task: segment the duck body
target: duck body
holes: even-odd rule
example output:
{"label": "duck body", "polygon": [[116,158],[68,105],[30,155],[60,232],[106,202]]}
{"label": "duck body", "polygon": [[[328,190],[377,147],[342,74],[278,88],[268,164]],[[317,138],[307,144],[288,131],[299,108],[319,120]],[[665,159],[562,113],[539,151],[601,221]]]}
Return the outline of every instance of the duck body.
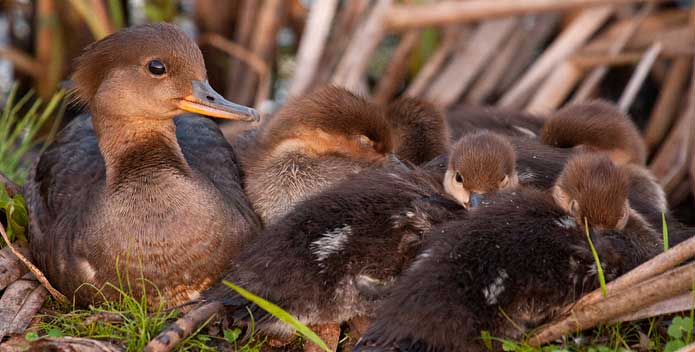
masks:
{"label": "duck body", "polygon": [[[473,210],[465,221],[454,221],[434,227],[432,241],[391,290],[391,294],[377,311],[377,318],[352,351],[486,351],[479,334],[485,329],[494,337],[517,339],[524,331],[542,324],[557,315],[565,305],[599,286],[593,259],[584,232],[547,193],[522,188],[513,191],[498,193]],[[612,279],[658,253],[658,246],[645,246],[629,238],[638,230],[654,235],[637,220],[631,219],[623,230],[594,233],[592,237],[608,279]],[[505,318],[499,311],[503,311],[510,318]]]}
{"label": "duck body", "polygon": [[[443,196],[439,183],[420,171],[408,172],[398,168],[366,170],[301,203],[280,221],[268,227],[243,253],[226,279],[277,304],[308,325],[338,324],[357,316],[371,316],[374,308],[381,299],[381,287],[388,286],[415,255],[425,240],[424,235],[432,225],[463,215],[466,211],[454,202]],[[222,300],[236,319],[251,323],[246,307],[250,307],[257,329],[275,336],[288,336],[294,332],[290,329],[220,284],[204,296],[211,300]]]}
{"label": "duck body", "polygon": [[[198,293],[215,282],[242,245],[258,229],[258,221],[243,193],[235,154],[212,121],[198,117],[180,116],[172,122],[180,150],[171,150],[157,142],[131,140],[132,155],[124,157],[124,162],[138,163],[130,173],[116,175],[123,180],[114,189],[107,186],[104,160],[89,116],[82,115],[70,123],[40,158],[26,186],[27,202],[31,214],[30,231],[34,260],[61,292],[71,294],[85,282],[100,287],[107,282],[119,285],[118,273],[122,278],[127,274],[133,282],[144,276],[161,291],[162,298],[170,304],[180,303],[196,297]],[[94,290],[84,287],[75,294],[80,303],[91,302],[95,294]],[[115,292],[106,290],[107,297],[113,298]]]}
{"label": "duck body", "polygon": [[85,115],[73,120],[38,159],[26,184],[27,203],[30,216],[30,242],[37,265],[57,288],[80,305],[86,305],[98,300],[119,298],[116,288],[132,289],[135,297],[147,294],[148,304],[171,306],[196,298],[200,292],[218,280],[242,245],[256,232],[259,222],[244,194],[236,155],[214,123],[197,115],[177,116],[185,112],[245,121],[258,121],[258,114],[253,110],[227,101],[209,86],[202,56],[196,44],[174,25],[161,23],[131,27],[114,33],[90,45],[76,61],[74,99],[89,108],[91,116]]}
{"label": "duck body", "polygon": [[542,117],[531,114],[488,106],[481,107],[473,106],[460,105],[452,108],[447,112],[447,120],[451,137],[454,141],[467,133],[478,130],[486,130],[507,136],[535,139],[540,135],[546,120]]}

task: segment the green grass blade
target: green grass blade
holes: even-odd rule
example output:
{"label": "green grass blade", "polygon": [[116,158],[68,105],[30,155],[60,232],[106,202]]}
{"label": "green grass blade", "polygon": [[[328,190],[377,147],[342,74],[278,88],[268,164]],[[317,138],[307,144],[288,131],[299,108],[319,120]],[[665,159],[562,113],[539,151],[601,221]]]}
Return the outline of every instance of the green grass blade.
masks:
{"label": "green grass blade", "polygon": [[246,299],[254,303],[278,319],[286,323],[292,327],[301,335],[327,352],[331,352],[331,351],[320,337],[290,314],[276,305],[244,289],[225,280],[222,280],[224,284],[232,289]]}
{"label": "green grass blade", "polygon": [[605,297],[607,297],[605,276],[602,267],[598,254],[591,239],[589,231],[588,222],[586,218],[584,219],[585,225],[585,230],[587,239],[589,243],[590,247],[597,269],[602,295]]}
{"label": "green grass blade", "polygon": [[664,251],[667,251],[669,248],[669,240],[668,227],[666,221],[665,214],[666,213],[662,212],[662,229],[663,241]]}

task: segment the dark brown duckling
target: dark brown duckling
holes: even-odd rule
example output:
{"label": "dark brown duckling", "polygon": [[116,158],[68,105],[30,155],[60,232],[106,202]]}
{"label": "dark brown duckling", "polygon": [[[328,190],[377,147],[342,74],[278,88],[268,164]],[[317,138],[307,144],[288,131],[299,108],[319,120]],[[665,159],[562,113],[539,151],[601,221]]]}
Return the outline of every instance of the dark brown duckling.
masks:
{"label": "dark brown duckling", "polygon": [[243,157],[246,184],[245,189],[255,209],[265,223],[270,224],[290,211],[298,202],[367,167],[384,164],[394,149],[394,137],[392,129],[383,109],[344,89],[331,86],[327,86],[289,102],[270,120],[258,132],[252,152]]}
{"label": "dark brown duckling", "polygon": [[487,106],[480,107],[474,106],[459,105],[450,109],[447,113],[447,121],[449,125],[452,139],[458,139],[465,134],[480,130],[487,130],[507,136],[535,139],[539,136],[545,122],[544,117],[522,112]]}
{"label": "dark brown duckling", "polygon": [[600,151],[607,152],[616,163],[621,164],[633,163],[639,165],[644,165],[646,161],[646,146],[638,130],[630,118],[619,110],[614,104],[603,101],[592,101],[592,102],[570,105],[559,110],[552,115],[544,125],[541,134],[541,141],[545,144],[560,148],[580,148],[592,151]]}
{"label": "dark brown duckling", "polygon": [[418,165],[425,163],[447,152],[449,145],[449,135],[447,123],[445,117],[434,105],[419,99],[405,97],[397,100],[387,106],[387,117],[396,133],[396,145],[395,152],[400,159]]}
{"label": "dark brown duckling", "polygon": [[[425,239],[424,235],[435,224],[463,216],[465,209],[443,195],[441,183],[420,170],[406,172],[401,168],[391,167],[363,171],[304,201],[279,221],[265,229],[237,260],[227,280],[279,305],[304,323],[323,331],[339,332],[339,324],[358,316],[371,316],[385,290],[416,255]],[[291,328],[276,320],[224,286],[220,284],[204,296],[209,300],[222,300],[229,309],[231,316],[243,324],[255,324],[255,329],[275,337],[291,337],[294,333]],[[325,336],[335,346],[338,336]],[[332,330],[325,326],[335,326]]]}
{"label": "dark brown duckling", "polygon": [[555,196],[529,188],[520,188],[510,192],[502,192],[472,211],[466,221],[454,221],[434,228],[431,243],[393,287],[391,294],[377,311],[377,318],[353,351],[486,351],[479,334],[486,329],[494,337],[517,339],[526,331],[552,319],[568,304],[598,287],[595,264],[584,231],[583,223],[586,218],[606,276],[612,279],[660,252],[660,236],[626,207],[629,175],[604,155],[583,155],[572,159],[555,187]]}
{"label": "dark brown duckling", "polygon": [[[107,282],[119,286],[119,278],[128,277],[135,295],[142,294],[143,277],[152,284],[147,289],[150,304],[158,304],[160,297],[169,307],[189,300],[218,280],[233,258],[258,227],[259,222],[243,192],[237,159],[232,149],[212,121],[195,115],[175,117],[185,111],[245,121],[257,121],[258,115],[251,109],[231,103],[212,90],[208,83],[202,55],[196,44],[175,26],[167,24],[151,24],[124,29],[90,45],[78,60],[73,78],[76,99],[88,107],[93,116],[84,115],[71,122],[40,157],[25,186],[30,217],[30,236],[33,258],[54,286],[82,306],[102,297],[89,287],[80,287],[84,282],[101,288]],[[118,298],[116,291],[107,289],[102,292],[107,299]],[[153,285],[160,291],[161,297],[156,294]]]}

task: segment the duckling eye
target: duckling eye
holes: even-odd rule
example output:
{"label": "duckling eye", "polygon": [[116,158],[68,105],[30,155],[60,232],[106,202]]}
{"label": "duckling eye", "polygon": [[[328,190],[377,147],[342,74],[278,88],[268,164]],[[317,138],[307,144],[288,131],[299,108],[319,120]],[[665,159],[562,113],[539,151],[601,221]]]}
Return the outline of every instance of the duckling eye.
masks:
{"label": "duckling eye", "polygon": [[457,183],[462,183],[463,181],[463,179],[460,173],[457,172],[455,176],[455,179]]}
{"label": "duckling eye", "polygon": [[160,61],[156,59],[149,61],[147,65],[149,72],[156,76],[160,76],[166,73],[166,68],[164,64]]}

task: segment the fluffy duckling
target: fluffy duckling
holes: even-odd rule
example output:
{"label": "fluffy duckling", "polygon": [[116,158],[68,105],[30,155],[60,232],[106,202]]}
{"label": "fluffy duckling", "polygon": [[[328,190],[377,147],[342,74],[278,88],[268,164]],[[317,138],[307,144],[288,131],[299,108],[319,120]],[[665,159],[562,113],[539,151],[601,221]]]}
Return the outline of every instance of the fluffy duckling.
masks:
{"label": "fluffy duckling", "polygon": [[[174,117],[186,111],[217,117],[248,121],[258,120],[258,116],[254,110],[228,102],[209,86],[202,55],[196,44],[175,26],[167,24],[151,24],[124,29],[90,45],[77,60],[73,77],[76,99],[87,106],[92,114],[78,117],[62,130],[56,139],[39,158],[27,181],[25,193],[30,214],[30,238],[33,256],[37,265],[60,291],[83,306],[102,296],[86,286],[78,290],[84,282],[101,288],[106,282],[119,286],[119,278],[129,278],[136,295],[142,294],[145,280],[152,284],[147,289],[150,304],[157,304],[160,298],[170,306],[190,300],[218,280],[240,248],[258,228],[259,222],[243,192],[236,155],[213,122],[197,115]],[[119,297],[114,290],[105,289],[102,293],[110,300]],[[153,285],[160,291],[161,297],[156,295]]]}
{"label": "fluffy duckling", "polygon": [[443,114],[433,104],[414,98],[405,97],[397,100],[387,106],[387,117],[391,123],[396,133],[396,145],[395,152],[400,159],[418,165],[425,163],[447,152],[449,145],[449,135],[447,122]]}
{"label": "fluffy duckling", "polygon": [[447,121],[449,125],[452,139],[457,139],[465,134],[480,130],[489,130],[507,136],[535,139],[539,136],[545,122],[544,117],[534,115],[522,112],[497,108],[490,106],[481,107],[460,105],[449,110],[447,114]]}
{"label": "fluffy duckling", "polygon": [[570,161],[550,194],[527,188],[497,194],[492,201],[470,211],[470,216],[464,221],[455,221],[433,228],[433,240],[393,287],[390,295],[377,311],[377,318],[352,351],[486,351],[480,336],[481,330],[487,330],[495,337],[516,339],[526,331],[554,318],[565,306],[598,286],[595,264],[584,231],[584,221],[588,222],[593,240],[608,279],[612,279],[658,253],[661,245],[658,234],[630,209],[627,194],[629,175],[604,155],[580,155]]}
{"label": "fluffy duckling", "polygon": [[265,224],[270,224],[289,212],[298,202],[369,166],[383,164],[394,149],[394,137],[392,129],[383,109],[341,88],[327,86],[288,103],[269,121],[260,128],[251,152],[243,157],[245,176],[245,189],[255,209]]}
{"label": "fluffy duckling", "polygon": [[624,114],[613,104],[603,101],[594,101],[586,103],[570,105],[557,111],[544,125],[541,134],[541,140],[545,144],[560,148],[580,148],[592,151],[603,151],[608,153],[615,162],[621,165],[631,163],[639,165],[644,165],[646,161],[646,146],[638,130],[629,117]]}
{"label": "fluffy duckling", "polygon": [[[366,170],[301,203],[285,217],[267,228],[239,257],[226,279],[282,307],[304,323],[330,334],[324,337],[334,348],[337,344],[340,323],[359,316],[370,316],[383,295],[384,290],[417,254],[430,228],[435,224],[463,216],[465,210],[454,201],[444,197],[440,182],[419,170],[408,172],[396,167]],[[262,332],[277,337],[291,337],[294,333],[291,328],[270,316],[224,286],[220,284],[204,296],[209,300],[222,300],[230,311],[230,315],[244,324],[253,324]],[[252,319],[248,314],[247,307],[252,313]]]}

